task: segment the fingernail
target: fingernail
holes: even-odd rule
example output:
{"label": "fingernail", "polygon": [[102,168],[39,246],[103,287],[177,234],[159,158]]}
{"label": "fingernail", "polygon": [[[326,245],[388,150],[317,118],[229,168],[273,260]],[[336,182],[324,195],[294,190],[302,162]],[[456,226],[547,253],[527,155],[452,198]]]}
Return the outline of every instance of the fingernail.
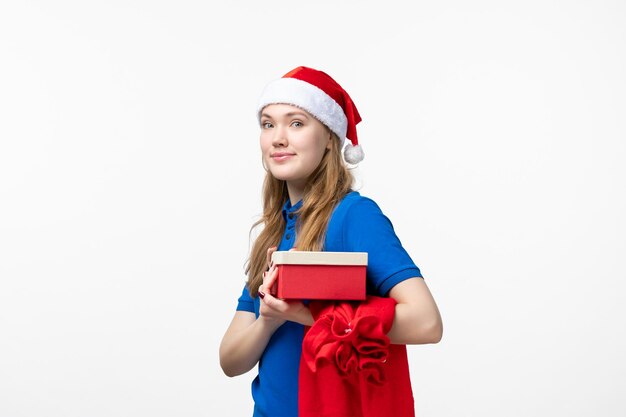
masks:
{"label": "fingernail", "polygon": [[258,292],[260,298],[263,299],[265,297],[265,293],[261,291]]}

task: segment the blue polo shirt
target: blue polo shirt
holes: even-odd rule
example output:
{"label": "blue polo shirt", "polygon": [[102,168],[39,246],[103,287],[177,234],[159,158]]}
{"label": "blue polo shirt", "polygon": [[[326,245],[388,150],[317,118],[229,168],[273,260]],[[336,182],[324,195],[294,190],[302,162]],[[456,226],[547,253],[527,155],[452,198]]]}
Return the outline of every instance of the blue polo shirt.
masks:
{"label": "blue polo shirt", "polygon": [[[422,277],[419,269],[402,246],[389,220],[374,201],[354,191],[344,197],[335,209],[329,222],[325,239],[324,250],[335,252],[368,252],[367,281],[367,294],[385,296],[398,283],[412,277]],[[294,322],[287,321],[273,334],[259,362],[258,373],[252,384],[252,393],[255,404],[253,417],[298,417],[298,374],[304,330],[304,326]],[[283,216],[286,222],[286,228],[278,247],[278,251],[286,251],[292,248],[296,239],[295,230],[297,216],[296,211],[302,206],[302,201],[292,206],[288,200],[283,209]],[[252,312],[259,316],[260,301],[258,297],[252,298],[245,287],[238,301],[237,310]]]}

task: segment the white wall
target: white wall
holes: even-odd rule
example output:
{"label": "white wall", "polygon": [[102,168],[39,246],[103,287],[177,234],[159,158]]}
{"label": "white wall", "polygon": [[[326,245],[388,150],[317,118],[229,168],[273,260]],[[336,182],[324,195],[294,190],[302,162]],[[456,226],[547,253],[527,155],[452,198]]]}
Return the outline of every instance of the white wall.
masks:
{"label": "white wall", "polygon": [[446,335],[439,345],[409,347],[418,416],[624,416],[626,338],[624,292],[626,141],[626,5],[621,1],[426,2],[320,1],[319,2],[128,1],[4,1],[0,6],[0,388],[0,416],[249,416],[252,404],[249,389],[252,373],[232,380],[220,373],[217,350],[242,286],[249,227],[260,211],[261,169],[254,108],[262,86],[296,66],[307,65],[329,72],[351,93],[364,119],[358,132],[367,156],[358,170],[362,193],[375,199],[392,220],[398,234],[422,270],[443,314]]}

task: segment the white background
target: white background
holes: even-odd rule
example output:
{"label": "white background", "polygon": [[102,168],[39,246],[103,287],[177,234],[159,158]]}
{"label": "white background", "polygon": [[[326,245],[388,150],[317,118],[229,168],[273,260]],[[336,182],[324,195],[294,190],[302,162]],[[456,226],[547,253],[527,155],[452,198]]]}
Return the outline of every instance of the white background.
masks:
{"label": "white background", "polygon": [[350,92],[365,120],[357,128],[367,157],[357,170],[359,190],[379,203],[425,276],[443,315],[445,331],[441,344],[409,347],[417,416],[624,416],[626,380],[625,269],[626,109],[626,3],[619,1],[472,1],[408,2],[338,1],[296,2],[271,0],[259,2],[159,1],[2,1],[0,15],[0,416],[251,416],[250,385],[254,372],[229,380],[218,367],[218,346],[243,284],[250,226],[260,212],[261,168],[254,108],[262,86],[300,64],[327,71]]}

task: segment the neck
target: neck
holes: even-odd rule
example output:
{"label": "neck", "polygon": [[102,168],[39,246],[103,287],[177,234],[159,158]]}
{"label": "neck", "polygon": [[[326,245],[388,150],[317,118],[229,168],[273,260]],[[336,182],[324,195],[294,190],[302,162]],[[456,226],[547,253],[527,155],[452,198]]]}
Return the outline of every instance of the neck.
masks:
{"label": "neck", "polygon": [[302,185],[296,184],[289,182],[287,184],[287,188],[291,204],[294,205],[298,203],[303,197],[304,190],[304,186]]}

